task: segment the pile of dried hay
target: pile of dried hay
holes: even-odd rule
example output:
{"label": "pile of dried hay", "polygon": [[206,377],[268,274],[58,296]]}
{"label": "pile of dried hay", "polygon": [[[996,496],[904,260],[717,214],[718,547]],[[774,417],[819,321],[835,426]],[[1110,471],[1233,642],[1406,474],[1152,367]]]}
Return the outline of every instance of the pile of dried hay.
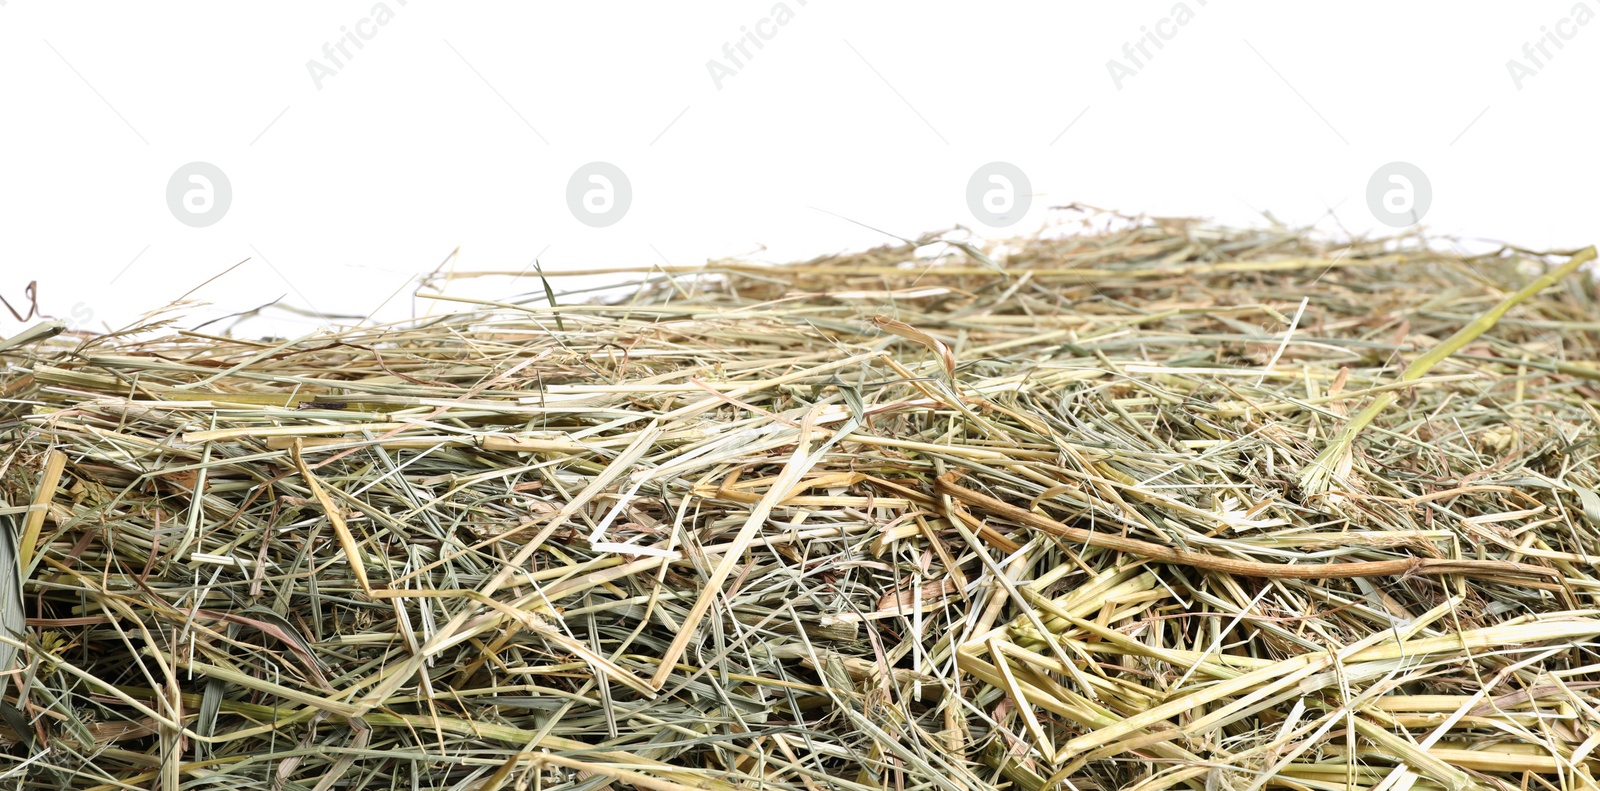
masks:
{"label": "pile of dried hay", "polygon": [[1241,231],[1154,219],[996,248],[902,245],[782,267],[734,263],[637,273],[637,287],[603,305],[545,288],[508,303],[466,300],[466,311],[389,326],[329,330],[289,341],[255,341],[184,331],[95,336],[41,330],[0,342],[0,527],[0,661],[4,661],[0,778],[15,788],[751,789],[1594,788],[1600,738],[1600,410],[1600,305],[1581,264],[1595,252],[1454,254],[1404,240],[1331,242],[1287,230]]}

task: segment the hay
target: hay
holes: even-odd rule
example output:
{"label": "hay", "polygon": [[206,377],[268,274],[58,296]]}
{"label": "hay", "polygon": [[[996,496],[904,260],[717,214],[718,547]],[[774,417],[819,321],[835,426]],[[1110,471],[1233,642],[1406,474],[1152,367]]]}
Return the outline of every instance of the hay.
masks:
{"label": "hay", "polygon": [[264,342],[155,327],[95,337],[47,325],[0,343],[0,482],[0,623],[6,783],[19,788],[744,789],[1593,788],[1600,734],[1600,443],[1600,310],[1587,275],[1567,276],[1595,253],[1443,253],[1409,240],[1333,242],[1282,229],[1243,231],[1153,219],[991,248],[906,244],[779,267],[725,261],[690,270],[652,268],[599,304],[551,273],[524,296],[494,302],[447,295],[472,275],[427,284],[424,295],[463,312]]}

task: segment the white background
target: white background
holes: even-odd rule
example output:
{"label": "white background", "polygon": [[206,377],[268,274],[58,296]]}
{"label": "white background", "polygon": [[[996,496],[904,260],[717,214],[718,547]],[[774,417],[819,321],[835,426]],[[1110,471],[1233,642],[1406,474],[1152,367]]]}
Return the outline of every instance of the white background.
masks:
{"label": "white background", "polygon": [[[1376,167],[1400,159],[1428,174],[1434,198],[1423,224],[1433,233],[1557,248],[1600,242],[1595,98],[1600,21],[1571,22],[1579,5],[1592,14],[1600,0],[1471,4],[1364,2],[1301,4],[1188,0],[1194,16],[1117,88],[1106,64],[1173,12],[1175,3],[855,3],[787,0],[794,15],[718,89],[706,64],[773,12],[772,0],[692,4],[388,3],[394,15],[318,89],[306,64],[373,11],[374,3],[59,3],[0,0],[0,294],[21,307],[26,283],[36,280],[42,310],[85,326],[115,327],[180,296],[243,259],[250,261],[196,292],[182,327],[286,295],[284,302],[328,315],[381,312],[388,319],[439,307],[413,302],[409,283],[460,247],[458,270],[524,270],[536,255],[547,269],[699,262],[729,256],[782,261],[891,241],[844,218],[908,237],[962,223],[989,237],[1036,230],[1074,201],[1138,214],[1206,216],[1237,224],[1277,220],[1361,233],[1379,229],[1367,207],[1366,184]],[[976,225],[965,196],[973,169],[996,159],[1018,164],[1032,180],[1032,207],[1021,223],[1003,231]],[[580,225],[566,206],[566,180],[581,163],[611,161],[628,173],[635,197],[627,217],[606,229]],[[198,160],[217,164],[230,178],[234,201],[222,221],[201,229],[179,224],[166,206],[166,181],[180,165]],[[279,313],[241,325],[244,334],[303,332],[318,320]],[[1559,25],[1573,36],[1534,69],[1522,49]],[[501,297],[531,291],[537,284],[475,281],[451,291]],[[1507,69],[1512,59],[1534,71],[1516,86]],[[0,310],[0,335],[21,326]]]}

